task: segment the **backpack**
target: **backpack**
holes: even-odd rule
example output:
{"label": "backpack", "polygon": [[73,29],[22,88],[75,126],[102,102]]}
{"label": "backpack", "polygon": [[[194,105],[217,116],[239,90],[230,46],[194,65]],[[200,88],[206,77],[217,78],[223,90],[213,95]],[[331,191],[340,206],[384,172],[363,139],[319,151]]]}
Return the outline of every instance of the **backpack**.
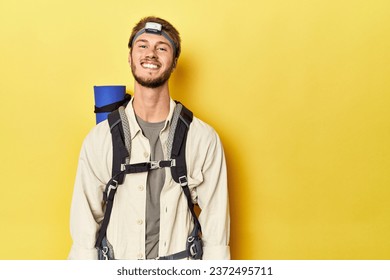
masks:
{"label": "backpack", "polygon": [[167,256],[158,257],[161,260],[173,260],[186,258],[197,259],[201,259],[203,254],[201,235],[201,226],[194,210],[194,206],[188,186],[185,152],[188,130],[193,118],[193,113],[185,107],[181,103],[176,101],[176,106],[173,114],[172,121],[167,143],[169,159],[165,160],[130,164],[131,139],[129,125],[125,111],[125,107],[132,97],[127,94],[125,100],[120,103],[112,104],[99,108],[95,108],[95,112],[111,112],[108,116],[108,121],[112,137],[113,151],[112,177],[106,185],[103,195],[103,199],[106,205],[104,216],[98,235],[95,246],[98,251],[98,260],[108,260],[115,259],[113,249],[106,237],[106,233],[109,222],[112,209],[117,188],[123,183],[124,179],[127,174],[143,172],[159,168],[170,168],[172,176],[175,182],[180,184],[187,200],[188,207],[191,213],[194,223],[194,227],[190,235],[187,239],[186,250]]}

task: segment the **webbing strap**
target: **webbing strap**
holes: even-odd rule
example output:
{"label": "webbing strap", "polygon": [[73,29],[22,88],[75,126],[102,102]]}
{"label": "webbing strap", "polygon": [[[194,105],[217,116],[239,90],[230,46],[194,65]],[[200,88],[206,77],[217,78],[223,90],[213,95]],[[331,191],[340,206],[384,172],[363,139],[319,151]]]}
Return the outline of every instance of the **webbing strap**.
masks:
{"label": "webbing strap", "polygon": [[194,221],[194,230],[193,234],[194,236],[198,236],[199,233],[201,233],[201,226],[194,209],[194,204],[193,204],[189,188],[188,187],[188,183],[184,184],[186,185],[182,185],[182,189],[186,197],[187,201],[188,207],[190,211]]}
{"label": "webbing strap", "polygon": [[125,112],[125,108],[122,106],[118,108],[120,119],[122,123],[123,135],[124,142],[128,155],[125,160],[126,164],[130,163],[131,151],[131,135],[129,123],[127,116]]}
{"label": "webbing strap", "polygon": [[171,158],[176,160],[176,167],[172,167],[171,170],[172,176],[175,181],[180,184],[186,197],[188,206],[194,221],[194,232],[196,237],[201,232],[201,228],[200,223],[195,213],[190,191],[188,187],[187,171],[185,155],[186,143],[187,136],[189,128],[193,118],[193,113],[184,106],[182,107],[175,132],[171,154]]}
{"label": "webbing strap", "polygon": [[145,162],[133,164],[122,164],[122,166],[121,170],[117,175],[112,178],[106,186],[103,197],[104,201],[108,200],[109,193],[112,188],[112,186],[111,182],[117,182],[116,187],[119,185],[118,179],[116,178],[120,178],[122,177],[126,174],[138,173],[147,172],[151,170],[170,167],[175,166],[176,162],[175,160],[161,160],[159,161],[155,161]]}
{"label": "webbing strap", "polygon": [[189,257],[189,255],[187,251],[188,250],[185,250],[168,256],[159,257],[158,260],[176,260],[183,259]]}
{"label": "webbing strap", "polygon": [[175,166],[176,165],[175,160],[161,160],[159,161],[153,161],[140,163],[132,164],[128,164],[124,165],[124,171],[126,174],[135,173],[147,172],[151,170],[162,168]]}
{"label": "webbing strap", "polygon": [[182,109],[180,113],[179,119],[177,123],[173,140],[171,152],[171,158],[176,160],[176,166],[171,169],[172,176],[176,183],[180,183],[179,178],[184,176],[187,177],[187,169],[186,165],[185,152],[186,142],[189,125],[192,121],[193,116],[191,111],[189,111],[186,107],[182,106]]}
{"label": "webbing strap", "polygon": [[117,178],[118,184],[122,184],[124,179],[124,175],[125,174],[121,173],[122,169],[122,164],[125,164],[126,158],[130,155],[125,145],[125,142],[123,130],[120,114],[118,110],[117,110],[108,115],[108,120],[110,127],[112,136],[113,148],[112,176],[114,177],[118,176]]}
{"label": "webbing strap", "polygon": [[118,178],[123,178],[125,174],[147,172],[154,169],[162,168],[171,167],[175,165],[175,160],[163,160],[159,161],[146,162],[133,164],[125,164],[123,169],[110,180],[106,186],[103,196],[104,201],[106,201],[106,208],[103,220],[95,246],[97,248],[101,245],[106,233],[110,218],[113,206],[114,197],[119,184]]}
{"label": "webbing strap", "polygon": [[131,95],[127,94],[126,93],[124,99],[117,102],[113,103],[100,107],[95,106],[94,114],[95,113],[107,113],[112,112],[119,108],[120,106],[124,106],[130,101],[131,97]]}
{"label": "webbing strap", "polygon": [[118,182],[112,179],[111,179],[107,185],[106,190],[108,186],[108,194],[106,202],[106,207],[103,220],[95,245],[96,248],[101,248],[103,239],[106,235],[106,233],[110,218],[112,209],[113,207],[113,202],[116,191],[118,186]]}
{"label": "webbing strap", "polygon": [[101,248],[103,239],[106,235],[107,228],[110,220],[111,212],[112,211],[114,198],[118,185],[122,184],[124,179],[125,173],[122,169],[122,165],[126,163],[126,158],[130,156],[125,144],[123,129],[120,112],[117,110],[108,115],[108,120],[112,137],[113,149],[112,176],[111,180],[107,184],[105,190],[103,194],[103,198],[106,202],[106,207],[103,220],[98,235],[95,245],[96,248]]}
{"label": "webbing strap", "polygon": [[184,106],[180,103],[177,103],[174,110],[173,115],[171,119],[171,124],[168,137],[166,147],[167,145],[167,154],[170,155],[172,154],[173,139],[174,139],[176,129],[180,114],[183,107]]}

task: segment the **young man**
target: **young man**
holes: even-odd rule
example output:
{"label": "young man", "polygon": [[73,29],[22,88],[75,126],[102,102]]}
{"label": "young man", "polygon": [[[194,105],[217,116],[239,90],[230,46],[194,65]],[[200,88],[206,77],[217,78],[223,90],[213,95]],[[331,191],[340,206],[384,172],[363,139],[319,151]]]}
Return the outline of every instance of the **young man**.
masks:
{"label": "young man", "polygon": [[[193,218],[188,208],[187,199],[180,184],[174,181],[169,168],[161,168],[142,173],[127,174],[123,184],[118,186],[107,231],[107,239],[111,246],[116,259],[154,259],[173,255],[186,249],[187,240],[194,227]],[[161,18],[149,17],[141,20],[133,29],[128,45],[130,50],[128,60],[135,80],[134,95],[125,110],[130,129],[131,141],[131,150],[130,163],[164,160],[169,158],[167,141],[176,104],[170,97],[168,82],[170,76],[176,66],[181,50],[179,33],[171,24]],[[193,202],[198,204],[201,210],[199,217],[201,227],[203,247],[203,259],[230,259],[229,243],[230,225],[225,158],[223,149],[217,133],[208,125],[194,117],[189,127],[185,151],[188,185]],[[103,121],[91,130],[84,141],[80,155],[71,209],[71,231],[73,243],[68,259],[97,259],[98,253],[95,244],[100,226],[104,216],[105,206],[103,202],[103,193],[112,176],[111,172],[113,157],[111,133],[108,121]]]}

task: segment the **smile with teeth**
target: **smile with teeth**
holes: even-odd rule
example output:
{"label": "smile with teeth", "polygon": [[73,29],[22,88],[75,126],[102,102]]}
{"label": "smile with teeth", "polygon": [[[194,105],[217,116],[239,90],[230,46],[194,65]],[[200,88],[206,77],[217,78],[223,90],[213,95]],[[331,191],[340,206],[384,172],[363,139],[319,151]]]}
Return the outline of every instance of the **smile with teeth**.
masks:
{"label": "smile with teeth", "polygon": [[151,69],[155,69],[159,68],[159,66],[155,64],[147,63],[143,63],[142,66],[144,68]]}

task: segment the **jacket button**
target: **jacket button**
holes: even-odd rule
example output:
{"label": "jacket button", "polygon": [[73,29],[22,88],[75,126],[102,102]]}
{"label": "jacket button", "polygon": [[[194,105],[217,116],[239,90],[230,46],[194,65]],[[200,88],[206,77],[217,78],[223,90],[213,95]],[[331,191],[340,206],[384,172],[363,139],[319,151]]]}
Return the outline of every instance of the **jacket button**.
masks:
{"label": "jacket button", "polygon": [[138,225],[142,225],[143,224],[143,220],[139,219],[137,222]]}
{"label": "jacket button", "polygon": [[143,191],[144,190],[144,186],[143,185],[139,185],[138,187],[139,191]]}
{"label": "jacket button", "polygon": [[143,259],[143,255],[144,254],[140,253],[138,254],[137,255],[138,260],[139,259]]}
{"label": "jacket button", "polygon": [[149,153],[148,152],[144,152],[144,156],[147,160],[149,157]]}

